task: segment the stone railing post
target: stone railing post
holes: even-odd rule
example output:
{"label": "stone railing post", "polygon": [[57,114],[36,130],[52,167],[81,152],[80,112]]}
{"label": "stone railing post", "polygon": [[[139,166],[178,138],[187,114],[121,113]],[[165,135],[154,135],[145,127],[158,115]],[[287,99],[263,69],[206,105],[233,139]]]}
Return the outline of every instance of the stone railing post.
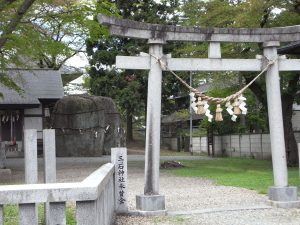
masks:
{"label": "stone railing post", "polygon": [[[34,184],[38,183],[38,173],[37,150],[37,131],[33,129],[29,129],[24,131],[24,149],[25,179],[25,183],[28,184]],[[34,202],[30,204],[19,204],[19,209],[20,225],[29,225],[27,224],[37,225],[38,223],[38,217],[37,206]]]}
{"label": "stone railing post", "polygon": [[4,216],[3,205],[0,205],[0,225],[3,225],[4,223]]}
{"label": "stone railing post", "polygon": [[6,156],[4,144],[3,142],[0,142],[0,169],[5,169],[6,167]]}
{"label": "stone railing post", "polygon": [[300,178],[300,143],[297,144],[298,150],[298,157],[299,171],[299,180]]}
{"label": "stone railing post", "polygon": [[114,185],[115,193],[115,207],[116,213],[124,213],[128,212],[128,192],[127,187],[128,189],[127,178],[127,148],[112,148],[111,151],[111,161],[115,166],[115,172],[114,179],[115,187]]}
{"label": "stone railing post", "polygon": [[[43,144],[44,166],[44,182],[47,183],[55,183],[56,181],[56,149],[55,134],[55,130],[53,129],[44,129],[43,132]],[[66,211],[65,202],[58,202],[52,203],[47,202],[46,204],[45,202],[45,212],[46,224],[49,225],[57,224],[64,225],[66,224]]]}

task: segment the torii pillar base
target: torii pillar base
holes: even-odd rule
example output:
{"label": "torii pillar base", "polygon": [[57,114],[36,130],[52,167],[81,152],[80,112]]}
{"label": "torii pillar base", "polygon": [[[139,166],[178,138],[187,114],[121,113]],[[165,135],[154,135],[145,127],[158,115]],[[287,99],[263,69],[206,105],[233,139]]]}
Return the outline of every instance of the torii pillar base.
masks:
{"label": "torii pillar base", "polygon": [[272,186],[274,187],[269,187],[268,195],[269,197],[268,203],[272,206],[273,206],[280,208],[300,208],[300,202],[298,199],[298,192],[297,187],[292,186],[284,187],[278,187]]}
{"label": "torii pillar base", "polygon": [[165,205],[165,196],[161,195],[137,195],[136,198],[136,207],[139,212],[146,216],[149,215],[164,215],[166,214]]}

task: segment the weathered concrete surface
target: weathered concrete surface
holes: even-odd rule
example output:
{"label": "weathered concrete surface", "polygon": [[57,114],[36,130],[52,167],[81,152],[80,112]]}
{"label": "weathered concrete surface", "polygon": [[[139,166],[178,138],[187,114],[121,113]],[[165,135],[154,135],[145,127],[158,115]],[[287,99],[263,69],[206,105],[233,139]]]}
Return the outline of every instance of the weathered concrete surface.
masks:
{"label": "weathered concrete surface", "polygon": [[[147,112],[146,131],[145,159],[145,179],[144,194],[153,196],[154,194],[153,201],[158,204],[154,204],[150,207],[152,211],[161,210],[162,205],[164,206],[164,198],[158,198],[155,196],[159,195],[159,177],[160,155],[160,136],[161,114],[161,97],[162,75],[162,70],[157,60],[151,57],[150,64],[150,68],[148,80]],[[160,40],[155,40],[152,44],[152,40],[149,40],[149,53],[160,59],[163,55],[163,50],[162,45],[164,42]],[[143,210],[144,204],[140,205],[137,205],[137,207],[144,211],[151,211],[149,210]],[[139,198],[141,197],[137,196],[137,204],[139,204]],[[157,203],[160,202],[162,201],[163,203]]]}
{"label": "weathered concrete surface", "polygon": [[289,209],[296,208],[300,208],[300,201],[273,201],[269,200],[268,203],[270,205],[278,208]]}
{"label": "weathered concrete surface", "polygon": [[47,224],[50,225],[66,225],[66,203],[64,202],[57,202],[55,203],[50,203],[49,206],[49,214]]}
{"label": "weathered concrete surface", "polygon": [[24,204],[36,202],[51,202],[74,201],[78,201],[93,200],[97,199],[108,183],[109,183],[114,172],[114,165],[110,163],[107,163],[95,171],[89,176],[80,183],[57,183],[41,184],[19,185],[4,185],[0,186],[0,204],[13,204],[20,203]]}
{"label": "weathered concrete surface", "polygon": [[146,23],[106,16],[99,14],[98,19],[99,23],[110,26],[110,34],[118,36],[145,39],[162,39],[166,41],[204,41],[227,42],[253,42],[260,43],[270,41],[291,42],[300,40],[300,27],[299,25],[287,27],[267,28],[214,28],[192,27],[187,27],[167,25],[153,24]]}
{"label": "weathered concrete surface", "polygon": [[56,182],[56,165],[55,138],[55,130],[53,129],[47,129],[43,130],[43,144],[44,168],[44,175],[45,183],[52,183]]}
{"label": "weathered concrete surface", "polygon": [[25,171],[25,183],[28,184],[34,184],[38,182],[38,172],[37,153],[37,130],[31,129],[26,129],[24,132],[24,151]]}
{"label": "weathered concrete surface", "polygon": [[[280,84],[280,80],[278,66],[278,62],[276,61],[269,68],[266,75],[266,85],[268,109],[269,121],[270,136],[271,142],[272,160],[273,166],[274,182],[275,186],[280,187],[284,187],[288,186],[288,178],[286,156],[284,134],[283,123],[282,110],[281,97]],[[264,55],[270,60],[277,60],[278,57],[277,52],[277,47],[279,46],[279,42],[272,42],[268,43],[264,43]]]}
{"label": "weathered concrete surface", "polygon": [[34,204],[20,204],[19,207],[19,216],[20,220],[19,224],[22,225],[30,225],[28,224],[34,225],[38,225],[38,216],[36,204],[32,203]]}
{"label": "weathered concrete surface", "polygon": [[5,169],[6,167],[6,156],[4,144],[3,142],[0,142],[0,169]]}
{"label": "weathered concrete surface", "polygon": [[[226,59],[210,58],[206,59],[196,58],[166,58],[166,63],[169,69],[173,71],[261,71],[264,67],[264,60],[260,59]],[[150,70],[150,56],[116,56],[116,67],[121,69],[125,69]],[[298,59],[278,59],[279,71],[300,71],[300,65]],[[165,67],[161,69],[166,71]],[[213,55],[211,56],[217,57],[217,55]]]}
{"label": "weathered concrete surface", "polygon": [[161,211],[165,210],[165,197],[162,195],[137,195],[136,198],[136,206],[137,210],[148,212],[149,211]]}
{"label": "weathered concrete surface", "polygon": [[269,198],[269,200],[274,201],[282,201],[280,202],[289,201],[297,201],[298,199],[298,194],[297,187],[290,186],[288,187],[270,187],[268,192]]}
{"label": "weathered concrete surface", "polygon": [[0,224],[3,225],[4,224],[4,220],[3,216],[4,216],[3,206],[1,204],[0,207]]}
{"label": "weathered concrete surface", "polygon": [[[56,181],[56,163],[55,134],[55,130],[53,129],[46,129],[44,130],[43,131],[43,141],[44,175],[44,183],[55,183]],[[45,215],[46,225],[54,225],[59,224],[63,225],[66,224],[65,217],[65,205],[64,208],[62,203],[58,204],[55,203],[51,204],[47,203],[45,203]]]}
{"label": "weathered concrete surface", "polygon": [[88,225],[92,224],[96,225],[100,225],[98,222],[99,218],[99,214],[97,211],[97,201],[93,200],[95,201],[85,201],[77,202],[76,205],[76,221],[78,225]]}
{"label": "weathered concrete surface", "polygon": [[113,180],[111,176],[110,176],[108,181],[105,185],[105,187],[96,200],[92,201],[80,201],[76,203],[76,215],[77,225],[108,225],[113,224],[114,218],[114,193]]}

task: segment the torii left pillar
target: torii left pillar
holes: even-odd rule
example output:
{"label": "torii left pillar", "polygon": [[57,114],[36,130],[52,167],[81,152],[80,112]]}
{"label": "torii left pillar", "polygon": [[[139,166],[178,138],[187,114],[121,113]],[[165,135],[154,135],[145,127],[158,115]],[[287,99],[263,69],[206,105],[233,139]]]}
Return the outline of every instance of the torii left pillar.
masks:
{"label": "torii left pillar", "polygon": [[149,53],[154,57],[150,57],[150,69],[148,79],[147,111],[146,132],[145,161],[145,179],[144,194],[136,196],[136,206],[138,210],[149,214],[149,212],[161,213],[165,213],[165,197],[159,194],[159,178],[160,156],[160,134],[161,112],[161,99],[162,77],[162,70],[157,60],[163,57],[163,47],[164,41],[160,39],[148,39],[149,49]]}

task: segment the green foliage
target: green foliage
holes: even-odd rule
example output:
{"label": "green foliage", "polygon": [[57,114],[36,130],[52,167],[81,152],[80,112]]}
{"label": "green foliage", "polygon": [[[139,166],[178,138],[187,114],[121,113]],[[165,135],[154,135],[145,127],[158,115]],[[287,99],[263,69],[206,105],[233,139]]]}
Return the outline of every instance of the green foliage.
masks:
{"label": "green foliage", "polygon": [[188,119],[189,117],[189,110],[187,109],[184,109],[177,111],[176,114],[180,119]]}
{"label": "green foliage", "polygon": [[[23,90],[15,83],[13,79],[6,74],[0,74],[0,83],[4,86],[8,87],[16,91],[20,94],[24,93],[23,92]],[[0,92],[0,97],[4,97],[3,96]]]}
{"label": "green foliage", "polygon": [[[174,173],[179,176],[192,177],[202,177],[214,180],[220,185],[240,187],[258,191],[260,193],[267,193],[268,187],[273,185],[273,181],[272,166],[271,161],[248,159],[225,158],[225,159],[206,160],[194,161],[184,161],[182,162],[186,167],[170,171]],[[299,186],[300,185],[298,177],[298,168],[289,168],[289,185]]]}
{"label": "green foliage", "polygon": [[[268,129],[267,118],[267,114],[266,110],[262,108],[264,106],[259,103],[254,94],[249,90],[244,93],[244,95],[247,99],[246,101],[247,105],[246,106],[248,110],[246,117],[242,115],[238,117],[237,122],[233,122],[230,115],[228,114],[224,105],[222,106],[223,110],[222,114],[224,121],[220,122],[215,121],[209,122],[206,117],[201,123],[201,127],[208,128],[212,127],[215,132],[219,134],[241,133],[257,131],[260,132],[266,132]],[[207,93],[209,96],[220,97],[226,97],[239,90],[239,87],[236,85],[232,85],[226,88],[219,88],[215,86],[212,90]],[[216,106],[211,104],[210,109],[213,114],[214,114],[216,110]]]}
{"label": "green foliage", "polygon": [[[9,34],[8,39],[1,51],[1,68],[5,68],[9,64],[14,64],[20,67],[28,67],[28,63],[24,62],[24,57],[36,62],[43,61],[43,66],[55,69],[59,69],[64,63],[68,59],[77,53],[85,50],[85,40],[88,39],[96,41],[101,33],[105,33],[97,21],[92,18],[99,13],[106,13],[114,16],[114,9],[113,5],[107,1],[99,1],[94,0],[90,1],[78,0],[64,1],[66,0],[43,0],[41,1],[36,1],[23,18],[13,33]],[[16,1],[16,4],[12,4],[3,11],[0,17],[3,24],[9,26],[9,20],[15,15],[12,12],[18,8],[20,1]],[[1,26],[0,31],[5,31],[5,26]]]}
{"label": "green foliage", "polygon": [[[147,89],[148,71],[136,71],[130,70],[122,71],[114,68],[115,58],[118,55],[137,55],[141,52],[148,52],[148,46],[146,40],[131,40],[127,38],[111,37],[107,37],[107,35],[101,35],[100,39],[95,43],[92,39],[87,41],[87,48],[88,54],[92,57],[90,63],[92,66],[89,72],[91,79],[89,80],[90,90],[92,94],[112,97],[115,101],[120,109],[121,114],[125,115],[128,124],[132,123],[132,118],[136,118],[140,126],[140,118],[145,118],[145,111],[147,95]],[[155,1],[144,1],[137,0],[133,1],[110,1],[115,3],[120,15],[124,18],[139,21],[154,23],[174,23],[178,17],[174,13],[174,8],[178,5],[178,0],[157,2]],[[173,102],[168,99],[170,95],[170,91],[175,89],[174,82],[170,81],[170,75],[164,76],[163,91],[162,97],[168,108]],[[170,45],[165,49],[171,49]]]}
{"label": "green foliage", "polygon": [[[4,210],[4,225],[18,225],[19,223],[19,209],[17,205],[5,205]],[[66,221],[68,225],[75,225],[76,223],[76,209],[75,205],[70,205],[66,207]],[[39,220],[38,224],[41,225],[45,224],[45,220],[44,205],[45,204],[42,203],[38,204],[38,216]]]}
{"label": "green foliage", "polygon": [[[0,42],[6,40],[4,45],[0,49],[0,69],[4,71],[7,67],[30,68],[37,66],[37,63],[41,67],[51,68],[57,70],[70,58],[80,52],[85,52],[85,39],[96,41],[100,34],[107,34],[107,29],[100,26],[93,16],[99,13],[105,13],[111,15],[115,15],[115,8],[113,4],[105,0],[99,2],[95,0],[88,1],[82,0],[47,0],[35,1],[31,8],[25,14],[12,33],[5,34],[9,29],[11,25],[11,21],[17,16],[17,11],[23,2],[18,0],[0,7],[1,12],[0,17],[1,24],[0,31]],[[21,93],[21,90],[13,80],[6,76],[1,76],[0,83]]]}
{"label": "green foliage", "polygon": [[[208,1],[188,0],[179,8],[184,18],[182,25],[205,27],[247,27],[245,28],[284,26],[296,25],[300,23],[300,12],[297,5],[297,1],[261,0],[232,1],[228,0],[212,0]],[[223,115],[226,121],[220,123],[209,124],[206,120],[203,125],[206,127],[212,126],[221,133],[234,132],[240,132],[244,130],[265,130],[268,125],[266,112],[267,108],[266,94],[264,76],[249,87],[252,93],[246,93],[247,101],[247,106],[249,114],[246,117],[246,123],[232,123],[229,116],[224,111]],[[210,94],[215,97],[221,97],[229,95],[235,92],[247,82],[248,82],[258,74],[246,72],[240,73],[233,72],[229,73],[200,73],[201,79],[209,82],[218,83]],[[249,43],[222,43],[222,57],[229,58],[254,58],[256,54],[262,55],[262,48],[261,44]],[[300,89],[299,80],[294,82],[298,75],[294,73],[282,73],[281,80],[282,96],[287,95],[294,101],[298,101],[299,97],[296,93]],[[190,57],[207,57],[208,48],[207,43],[189,43],[176,50],[178,54]],[[232,90],[226,88],[232,85],[236,87],[236,83],[241,85]],[[238,81],[234,78],[242,75],[243,79]],[[224,88],[224,95],[217,90]]]}

